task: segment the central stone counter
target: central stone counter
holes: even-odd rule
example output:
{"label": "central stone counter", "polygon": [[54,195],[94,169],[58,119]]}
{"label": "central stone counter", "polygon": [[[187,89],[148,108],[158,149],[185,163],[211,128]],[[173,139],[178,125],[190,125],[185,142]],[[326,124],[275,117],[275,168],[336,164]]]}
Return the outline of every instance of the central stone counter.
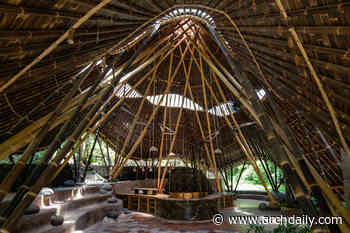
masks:
{"label": "central stone counter", "polygon": [[124,206],[131,210],[149,213],[162,218],[172,220],[185,220],[190,221],[209,220],[221,209],[234,206],[234,201],[231,193],[214,193],[204,197],[187,199],[179,198],[174,198],[169,195],[163,194],[150,195],[142,194],[134,194],[134,188],[138,186],[146,187],[146,184],[142,184],[138,181],[130,181],[130,184],[124,181],[119,184],[115,183],[113,186],[113,190],[116,197],[122,199]]}
{"label": "central stone counter", "polygon": [[219,209],[233,206],[233,202],[232,195],[221,193],[212,194],[201,198],[181,199],[175,198],[171,198],[167,195],[158,195],[157,200],[157,216],[167,219],[176,220],[186,220],[190,221],[207,220],[212,219],[213,216],[219,212]]}

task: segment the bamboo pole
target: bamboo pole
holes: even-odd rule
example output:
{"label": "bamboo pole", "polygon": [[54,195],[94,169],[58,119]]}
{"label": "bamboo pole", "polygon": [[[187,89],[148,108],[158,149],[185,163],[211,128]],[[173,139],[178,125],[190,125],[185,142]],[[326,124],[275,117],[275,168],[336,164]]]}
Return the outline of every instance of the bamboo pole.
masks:
{"label": "bamboo pole", "polygon": [[[336,210],[337,208],[332,205],[328,198],[324,198],[326,201],[327,206],[329,207],[330,211],[333,216],[337,216],[338,214]],[[341,231],[343,233],[345,233],[350,232],[350,228],[348,224],[346,223],[344,224],[339,224],[337,225]]]}
{"label": "bamboo pole", "polygon": [[[344,137],[335,112],[332,104],[330,101],[321,81],[318,76],[311,62],[307,53],[304,48],[303,44],[300,39],[294,27],[292,27],[287,30],[291,33],[291,34],[301,53],[310,71],[311,75],[315,81],[317,86],[326,105],[330,114],[341,142],[347,155],[350,156],[350,150],[346,141]],[[282,3],[280,0],[275,0],[276,3],[281,12],[281,13],[286,21],[288,22],[288,16]]]}
{"label": "bamboo pole", "polygon": [[[181,43],[181,41],[177,42],[179,43],[175,43],[177,44],[171,49],[167,52],[167,54],[160,59],[159,64],[170,54],[172,54],[172,53]],[[115,172],[115,168],[114,171],[112,168],[112,172]]]}
{"label": "bamboo pole", "polygon": [[[196,119],[197,124],[198,124],[203,142],[205,141],[205,134],[201,123],[199,113],[198,115],[198,110],[195,104],[194,105],[194,111]],[[204,148],[207,156],[207,158],[212,169],[213,168],[214,168],[213,162],[210,156],[210,154],[208,146],[205,142],[204,144]],[[190,96],[193,103],[196,103],[192,90],[190,83],[189,83],[188,87]],[[192,59],[194,59],[194,54],[192,49],[190,49],[191,55],[192,55]],[[185,68],[185,64],[183,63],[185,75],[186,77],[187,72]]]}
{"label": "bamboo pole", "polygon": [[98,4],[98,5],[91,9],[81,18],[68,30],[53,43],[35,59],[28,65],[18,73],[10,79],[10,80],[0,87],[0,93],[1,93],[8,87],[12,84],[20,77],[31,68],[49,54],[62,42],[66,39],[67,39],[71,31],[73,31],[80,27],[81,25],[91,17],[98,11],[106,5],[112,1],[113,0],[103,0],[103,1]]}
{"label": "bamboo pole", "polygon": [[212,155],[212,159],[214,167],[214,173],[215,175],[218,192],[222,192],[221,185],[219,180],[217,167],[215,155],[213,142],[212,139],[212,133],[208,107],[206,90],[205,85],[203,68],[202,59],[200,56],[200,62],[199,60],[200,65],[200,69],[202,84],[202,91],[204,99],[204,103],[206,118],[208,129],[209,138],[211,155]]}
{"label": "bamboo pole", "polygon": [[[245,155],[252,165],[254,169],[265,189],[270,199],[272,204],[275,205],[278,203],[275,199],[270,192],[262,175],[257,165],[252,152],[241,130],[237,121],[234,116],[232,112],[230,110],[230,115],[233,122],[238,132],[238,136],[236,133],[235,137]],[[228,103],[227,99],[224,94],[222,88],[215,75],[213,75],[214,79],[215,82],[221,96],[225,103]],[[234,130],[233,126],[232,125],[228,119],[226,119],[226,121],[231,129]],[[225,118],[227,118],[226,115]]]}
{"label": "bamboo pole", "polygon": [[[49,54],[62,42],[67,39],[71,32],[77,28],[90,17],[94,14],[100,9],[110,2],[112,0],[104,0],[93,8],[83,17],[79,20],[67,31],[61,36],[44,51],[36,58],[32,62],[26,66],[18,73],[3,85],[0,88],[0,93],[2,92],[9,86],[13,83],[26,72],[39,62],[45,57]],[[115,45],[110,48],[105,52],[101,55],[96,57],[96,60],[105,55],[112,52],[117,50],[118,53],[126,47],[119,47],[121,45],[141,30],[154,21],[162,15],[165,14],[175,8],[177,6],[173,6],[175,7],[170,8],[145,22],[134,31],[125,38]],[[139,40],[142,39],[144,35],[137,39]],[[163,24],[164,22],[159,23]]]}
{"label": "bamboo pole", "polygon": [[[144,137],[148,127],[153,120],[153,119],[158,111],[158,110],[163,99],[165,95],[167,95],[170,89],[172,83],[176,75],[179,70],[180,66],[180,64],[182,63],[180,62],[176,68],[175,71],[168,82],[166,89],[164,93],[156,107],[153,111],[152,114],[149,119],[140,135],[126,157],[125,158],[123,162],[117,171],[113,174],[111,174],[111,179],[116,177],[119,176],[121,171],[125,165],[128,160],[132,155],[136,149],[137,147],[143,139],[143,137]],[[188,48],[188,44],[187,46],[184,53],[185,54],[181,56],[181,61],[185,58],[184,57],[184,56],[187,52]]]}
{"label": "bamboo pole", "polygon": [[[292,174],[290,174],[290,180],[294,182],[295,181],[295,189],[298,190],[298,195],[301,199],[301,200],[305,202],[304,197],[303,188],[298,186],[300,184],[296,183],[298,180],[296,179],[300,177],[292,177]],[[278,152],[281,152],[282,154],[283,155],[283,151],[279,148],[278,143],[275,139],[272,138],[271,144],[276,152],[276,154],[281,154]],[[252,93],[254,98],[253,98],[257,105],[260,114],[263,114],[263,109],[258,99],[257,101],[256,93]],[[269,119],[265,117],[263,117],[264,127],[268,127],[269,129]],[[242,82],[245,81],[248,88],[251,88],[249,82],[249,80],[242,80]],[[288,165],[285,169],[290,170],[290,168],[289,166],[287,161],[283,161],[284,165]],[[284,158],[286,156],[283,156],[283,158],[284,159],[286,158]],[[287,174],[289,174],[288,172],[287,170]]]}
{"label": "bamboo pole", "polygon": [[[100,112],[109,101],[113,93],[114,88],[118,83],[119,75],[113,77],[111,83],[113,84],[103,91],[103,94],[79,124],[73,131],[67,142],[54,159],[54,160],[50,162],[44,172],[46,176],[42,176],[35,183],[30,189],[27,185],[22,185],[15,197],[11,202],[11,205],[5,210],[4,215],[6,218],[3,225],[7,228],[22,215],[24,210],[35,198],[43,185],[47,184],[47,176],[50,177],[53,175],[59,164],[64,157],[69,151],[83,132],[85,128],[89,123],[91,117],[95,116],[97,112]],[[43,170],[43,165],[49,161],[55,149],[62,139],[62,134],[69,129],[72,123],[78,116],[79,112],[84,104],[86,103],[89,97],[110,71],[114,71],[110,68],[107,68],[96,81],[90,89],[68,121],[64,125],[54,140],[50,145],[43,158],[39,166],[33,171],[31,176],[26,180],[26,184],[30,185],[33,181],[30,180],[38,176],[37,172]],[[150,35],[137,50],[134,55],[129,58],[125,66],[128,68],[146,45],[156,33],[159,27],[156,25]],[[116,59],[114,59],[110,67],[114,66]],[[19,200],[22,199],[25,194],[27,194],[22,201],[18,203]]]}
{"label": "bamboo pole", "polygon": [[95,148],[97,142],[98,136],[98,130],[96,134],[95,133],[95,138],[91,149],[87,159],[85,169],[84,169],[82,182],[86,183],[85,182],[86,178],[88,169],[91,163],[92,158],[93,156],[93,152]]}
{"label": "bamboo pole", "polygon": [[[23,130],[18,134],[14,136],[2,144],[0,146],[0,159],[4,158],[9,155],[15,152],[27,143],[35,136],[35,131],[45,123],[50,116],[51,113],[47,115]],[[160,56],[164,49],[168,49],[165,47],[156,52],[153,56],[137,67],[132,71],[124,75],[123,82],[120,83],[120,85],[125,84],[130,78],[136,74],[141,71],[150,64],[156,59]],[[87,93],[89,89],[80,96],[66,107],[64,111],[68,110],[70,108],[79,102]],[[56,126],[69,116],[68,113],[65,117],[61,117],[57,123],[55,121],[54,127]],[[100,94],[88,101],[88,104],[83,107],[85,108],[96,100]],[[125,67],[125,63],[116,71],[116,75],[120,74]],[[152,54],[152,50],[141,54],[140,57],[147,57],[148,54]],[[101,85],[101,88],[105,88],[110,84],[105,83]],[[141,59],[136,58],[135,61],[139,61]],[[175,49],[173,48],[168,53],[168,54]],[[161,43],[165,42],[167,40],[162,40]],[[135,64],[135,62],[132,63]]]}
{"label": "bamboo pole", "polygon": [[[157,187],[159,191],[160,184],[161,170],[161,165],[163,154],[163,150],[165,135],[165,130],[162,131],[160,149],[159,153],[158,170]],[[162,127],[165,129],[167,118],[168,96],[167,95],[166,100],[164,110]],[[172,71],[173,61],[173,53],[171,53],[170,61],[169,65],[168,80],[170,80],[171,75]]]}
{"label": "bamboo pole", "polygon": [[[267,193],[273,204],[276,204],[277,202],[273,197],[269,191],[266,184],[265,180],[264,180],[260,171],[255,161],[254,156],[251,150],[250,149],[246,150],[238,136],[236,134],[236,139],[239,143],[240,144],[243,151],[247,156],[254,168],[257,174]],[[221,109],[222,107],[219,102],[215,94],[215,93],[210,85],[207,80],[204,80],[207,85],[209,90],[215,101],[217,105],[218,106],[219,106],[227,124],[231,129],[231,130],[235,130],[234,129],[231,123],[227,117],[224,113],[225,112]],[[241,131],[237,121],[234,117],[232,112],[230,112],[230,115],[238,131],[240,131],[240,136],[245,143],[245,147],[250,147],[249,146]],[[218,85],[219,92],[224,100],[225,103],[227,103],[227,100],[224,95],[222,90]]]}
{"label": "bamboo pole", "polygon": [[[190,60],[189,68],[186,79],[183,96],[180,110],[178,114],[178,118],[177,119],[175,128],[175,132],[172,139],[169,149],[169,154],[173,152],[173,150],[175,143],[178,131],[178,130],[182,116],[182,115],[184,104],[185,97],[186,95],[189,82],[189,78],[191,71],[192,66],[192,62]],[[163,174],[161,179],[160,184],[158,191],[160,194],[162,191],[163,187],[166,173],[170,157],[168,154],[168,156],[165,169],[164,168]]]}
{"label": "bamboo pole", "polygon": [[[0,4],[0,12],[7,14],[22,15],[22,14],[32,16],[40,16],[54,18],[59,18],[71,20],[79,20],[83,15],[75,12],[64,10],[56,10],[36,8],[31,7],[27,7],[4,4]],[[112,22],[117,24],[121,24],[131,22],[138,22],[138,21],[142,22],[149,18],[142,16],[136,16],[128,14],[123,14],[126,15],[133,18],[133,20],[120,20],[113,17],[107,17],[103,15],[93,16],[89,17],[86,21],[105,22]],[[120,15],[124,12],[118,12]]]}
{"label": "bamboo pole", "polygon": [[272,124],[275,129],[275,131],[281,138],[286,144],[289,147],[283,146],[283,147],[289,159],[289,160],[295,168],[300,178],[303,182],[308,191],[308,193],[311,193],[311,188],[307,180],[294,155],[292,155],[290,148],[292,148],[291,144],[288,139],[284,132],[282,130],[277,124],[275,121],[271,120]]}
{"label": "bamboo pole", "polygon": [[323,192],[332,205],[337,207],[337,212],[342,215],[348,225],[350,225],[350,214],[349,210],[344,207],[341,202],[338,198],[329,187],[325,181],[323,179],[318,173],[317,171],[312,165],[309,160],[305,157],[305,161],[312,174]]}
{"label": "bamboo pole", "polygon": [[258,123],[262,128],[262,124],[261,121],[259,117],[252,107],[237,91],[226,79],[223,75],[210,60],[210,58],[204,54],[202,50],[201,49],[197,49],[201,56],[211,68],[218,76],[222,81],[225,85],[235,96],[250,113],[254,119],[258,122]]}
{"label": "bamboo pole", "polygon": [[[103,115],[101,119],[90,129],[89,129],[87,133],[84,137],[80,142],[71,152],[66,158],[64,162],[56,172],[51,181],[60,173],[67,164],[70,159],[74,154],[75,151],[77,150],[81,143],[83,143],[89,135],[95,131],[99,125],[102,125],[103,123],[107,118],[116,108],[120,106],[132,90],[136,89],[155,69],[155,67],[154,67],[135,83],[128,91],[125,96],[124,96],[115,104],[111,107],[107,113]],[[122,82],[121,82],[115,93],[119,93],[118,92],[122,86],[122,84],[126,83],[129,79],[126,79]],[[98,116],[98,114],[96,114],[92,120],[90,122],[88,126],[89,127],[91,123],[95,121]],[[160,58],[164,60],[164,57]],[[118,157],[118,161],[119,159],[121,157]],[[163,50],[164,49],[160,50],[163,51]]]}
{"label": "bamboo pole", "polygon": [[[146,88],[145,94],[143,96],[140,104],[138,107],[136,114],[130,127],[129,128],[127,136],[125,139],[120,152],[120,156],[121,158],[124,154],[126,147],[130,140],[134,129],[137,122],[142,109],[145,101],[147,97],[151,87],[152,83],[153,83],[156,76],[156,72],[158,71],[158,68],[161,63],[161,59],[155,66],[155,69],[153,70],[153,74],[151,79],[148,84]],[[112,170],[112,174],[114,172],[113,168]],[[119,159],[117,163],[118,165],[119,161]]]}
{"label": "bamboo pole", "polygon": [[10,190],[17,177],[21,172],[24,168],[26,163],[30,157],[34,156],[35,151],[45,137],[46,137],[49,130],[52,125],[56,120],[62,112],[62,110],[68,101],[69,102],[73,98],[81,84],[83,83],[90,74],[94,66],[91,66],[87,73],[82,78],[78,79],[78,75],[74,78],[75,82],[70,91],[62,100],[53,112],[50,117],[47,121],[40,129],[40,130],[36,136],[28,146],[24,152],[21,158],[14,167],[10,171],[2,182],[0,186],[0,202],[6,195]]}
{"label": "bamboo pole", "polygon": [[[86,117],[88,117],[96,112],[98,105],[98,103],[86,114],[79,126],[73,130],[73,138],[72,135],[53,161],[49,162],[55,152],[63,140],[62,135],[70,131],[73,123],[79,117],[80,111],[99,84],[103,80],[109,69],[106,69],[95,82],[85,97],[84,97],[70,117],[61,128],[59,132],[51,143],[40,162],[18,191],[8,207],[3,212],[1,222],[4,227],[8,228],[22,215],[24,210],[35,198],[43,185],[49,180],[50,174],[55,169],[57,169],[59,163],[59,159],[66,154],[74,142],[75,138],[79,136],[83,127],[85,126]],[[103,95],[105,96],[108,92],[104,90]],[[113,66],[116,60],[112,61]],[[35,184],[31,187],[30,187],[33,183]],[[47,168],[44,167],[48,164]],[[44,174],[40,173],[44,172]]]}

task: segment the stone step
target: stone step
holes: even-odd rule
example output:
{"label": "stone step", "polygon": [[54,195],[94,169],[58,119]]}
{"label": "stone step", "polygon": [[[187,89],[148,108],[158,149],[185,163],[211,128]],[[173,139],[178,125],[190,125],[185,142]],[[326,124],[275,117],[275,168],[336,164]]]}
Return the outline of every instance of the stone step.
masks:
{"label": "stone step", "polygon": [[81,208],[68,212],[63,215],[65,219],[64,223],[60,226],[52,226],[49,222],[43,225],[37,226],[29,231],[21,231],[17,233],[62,233],[83,230],[97,223],[102,221],[108,211],[114,210],[120,213],[122,208],[122,204],[120,200],[116,203],[111,204],[106,202],[102,203],[98,203],[93,205]]}
{"label": "stone step", "polygon": [[[96,194],[88,194],[79,199],[64,201],[66,202],[59,201],[55,201],[48,206],[42,206],[38,214],[30,215],[26,215],[21,218],[13,232],[31,232],[34,228],[34,232],[38,228],[36,227],[41,226],[50,225],[51,216],[56,215],[54,214],[65,216],[65,223],[67,219],[70,221],[75,219],[74,216],[76,213],[85,212],[93,208],[97,209],[101,207],[110,205],[112,204],[107,203],[107,199],[113,195],[111,193],[103,195],[99,193]],[[119,205],[120,200],[117,204]]]}

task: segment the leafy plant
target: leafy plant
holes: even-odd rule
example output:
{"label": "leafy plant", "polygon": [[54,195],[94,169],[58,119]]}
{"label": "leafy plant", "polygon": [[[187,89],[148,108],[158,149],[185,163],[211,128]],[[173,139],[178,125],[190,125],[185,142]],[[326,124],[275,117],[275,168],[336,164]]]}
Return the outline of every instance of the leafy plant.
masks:
{"label": "leafy plant", "polygon": [[302,226],[301,228],[300,226],[299,233],[312,233],[311,227],[307,226]]}
{"label": "leafy plant", "polygon": [[248,229],[247,233],[265,233],[265,227],[261,225],[258,225],[250,224]]}
{"label": "leafy plant", "polygon": [[274,229],[273,233],[312,233],[310,227],[306,226],[291,224],[282,224],[278,226],[278,227]]}
{"label": "leafy plant", "polygon": [[298,208],[298,204],[296,200],[285,200],[280,203],[280,207],[293,208]]}
{"label": "leafy plant", "polygon": [[[312,233],[312,231],[310,227],[308,226],[299,225],[289,224],[281,224],[271,232],[270,233]],[[261,225],[258,225],[250,224],[247,233],[268,233],[270,232],[265,231],[265,227]]]}

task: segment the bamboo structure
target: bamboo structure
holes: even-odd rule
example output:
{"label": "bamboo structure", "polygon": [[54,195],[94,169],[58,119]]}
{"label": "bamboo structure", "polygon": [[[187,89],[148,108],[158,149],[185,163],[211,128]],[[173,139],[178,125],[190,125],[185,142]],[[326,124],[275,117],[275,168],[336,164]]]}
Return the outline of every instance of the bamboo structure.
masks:
{"label": "bamboo structure", "polygon": [[[342,226],[328,226],[331,232],[349,232],[350,212],[343,205],[347,192],[342,169],[342,155],[349,156],[350,116],[350,85],[348,78],[350,71],[350,34],[349,17],[350,3],[346,1],[249,0],[245,1],[199,1],[195,3],[153,0],[141,1],[100,1],[73,0],[57,2],[3,1],[0,5],[1,20],[0,44],[0,160],[12,167],[0,181],[0,203],[14,188],[18,189],[8,206],[0,210],[0,231],[10,232],[43,187],[53,184],[63,170],[73,161],[74,180],[79,183],[81,175],[86,176],[92,158],[96,157],[108,172],[110,181],[124,180],[123,169],[133,160],[141,170],[152,161],[152,171],[142,172],[142,176],[154,177],[159,194],[166,189],[165,178],[176,166],[171,164],[169,154],[177,154],[176,158],[197,171],[213,172],[217,191],[221,192],[223,182],[226,191],[235,192],[241,184],[243,168],[240,173],[237,184],[233,185],[233,169],[242,164],[252,166],[273,205],[279,204],[268,188],[269,183],[275,193],[285,184],[288,197],[296,202],[310,216],[342,216],[345,222]],[[85,174],[80,174],[81,166],[86,159]],[[283,172],[283,184],[277,170]],[[36,167],[24,173],[29,165]],[[25,177],[24,182],[17,180],[21,176]]]}

